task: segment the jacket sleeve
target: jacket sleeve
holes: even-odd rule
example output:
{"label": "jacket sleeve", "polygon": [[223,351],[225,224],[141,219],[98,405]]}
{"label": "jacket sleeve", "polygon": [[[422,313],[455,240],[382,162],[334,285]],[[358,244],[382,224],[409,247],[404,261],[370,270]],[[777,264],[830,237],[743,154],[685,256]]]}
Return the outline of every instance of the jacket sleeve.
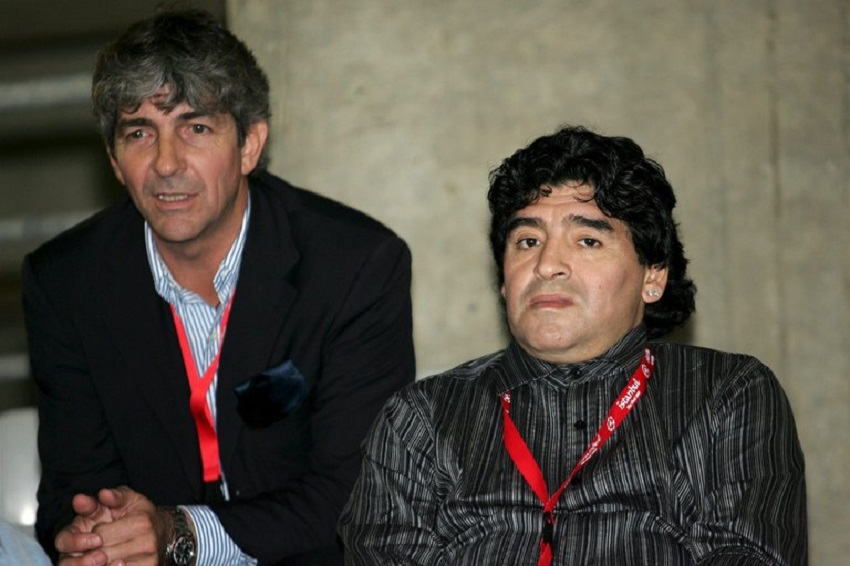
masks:
{"label": "jacket sleeve", "polygon": [[55,558],[54,538],[58,531],[73,520],[71,501],[74,494],[82,492],[92,494],[102,487],[127,484],[127,477],[90,376],[82,346],[67,309],[68,299],[45,292],[44,283],[40,278],[44,270],[37,270],[28,256],[23,265],[23,303],[28,337],[31,371],[37,385],[39,417],[38,447],[41,464],[41,477],[38,491],[37,538],[48,554]]}
{"label": "jacket sleeve", "polygon": [[[211,505],[223,526],[243,551],[263,563],[275,563],[282,558],[305,554],[315,549],[338,546],[335,528],[340,513],[349,495],[360,468],[360,445],[380,408],[390,395],[413,381],[415,375],[410,291],[411,261],[409,250],[399,238],[387,239],[374,249],[358,271],[324,340],[321,357],[322,369],[313,394],[309,428],[310,442],[309,465],[305,472],[282,491],[265,493],[250,500]],[[317,565],[320,558],[312,558]]]}

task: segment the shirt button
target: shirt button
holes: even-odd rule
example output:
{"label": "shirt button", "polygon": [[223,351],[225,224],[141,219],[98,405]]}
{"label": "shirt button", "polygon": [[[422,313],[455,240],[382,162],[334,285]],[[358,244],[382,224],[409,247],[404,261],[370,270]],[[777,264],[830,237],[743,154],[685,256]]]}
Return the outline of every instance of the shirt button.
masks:
{"label": "shirt button", "polygon": [[577,368],[572,368],[569,370],[569,374],[570,378],[574,379],[578,379],[582,376],[581,372],[582,371]]}
{"label": "shirt button", "polygon": [[586,423],[584,420],[580,419],[574,422],[574,428],[578,430],[585,430],[586,428]]}

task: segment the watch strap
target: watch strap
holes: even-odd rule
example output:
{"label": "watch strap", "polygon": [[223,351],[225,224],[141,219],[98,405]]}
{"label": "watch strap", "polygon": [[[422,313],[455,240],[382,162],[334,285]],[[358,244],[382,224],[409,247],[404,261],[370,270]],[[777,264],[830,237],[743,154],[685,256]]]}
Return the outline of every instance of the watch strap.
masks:
{"label": "watch strap", "polygon": [[165,563],[169,566],[187,566],[195,563],[196,551],[197,547],[195,537],[189,525],[185,511],[177,507],[166,507],[165,509],[169,514],[172,520],[173,529],[171,538],[167,545],[166,550]]}

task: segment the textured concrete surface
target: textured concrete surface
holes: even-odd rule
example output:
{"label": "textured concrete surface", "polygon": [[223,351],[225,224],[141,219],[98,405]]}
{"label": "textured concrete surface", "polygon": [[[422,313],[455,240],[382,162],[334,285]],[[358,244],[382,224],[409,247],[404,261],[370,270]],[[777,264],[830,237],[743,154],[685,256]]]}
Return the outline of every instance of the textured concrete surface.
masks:
{"label": "textured concrete surface", "polygon": [[849,480],[850,456],[843,433],[850,428],[850,328],[850,224],[847,220],[850,135],[850,4],[845,0],[769,0],[745,2],[612,1],[382,0],[229,0],[230,25],[249,42],[270,75],[274,91],[273,170],[296,182],[367,210],[402,234],[413,249],[416,340],[420,372],[426,375],[502,346],[504,337],[485,234],[487,173],[507,155],[562,123],[586,124],[604,133],[631,136],[664,165],[679,195],[679,219],[699,294],[697,316],[684,335],[693,343],[754,354],[774,368],[792,400],[808,466],[811,565],[844,565],[850,552]]}

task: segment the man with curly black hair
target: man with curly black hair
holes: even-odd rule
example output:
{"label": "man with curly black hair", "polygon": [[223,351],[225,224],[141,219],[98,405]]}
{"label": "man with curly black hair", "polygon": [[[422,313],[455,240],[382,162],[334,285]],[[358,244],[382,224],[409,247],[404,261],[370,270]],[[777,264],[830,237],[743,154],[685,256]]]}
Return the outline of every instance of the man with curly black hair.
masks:
{"label": "man with curly black hair", "polygon": [[412,385],[389,399],[365,443],[362,473],[339,523],[348,564],[553,564],[658,565],[805,564],[807,544],[804,464],[789,403],[773,373],[753,357],[658,341],[693,313],[695,292],[672,213],[677,200],[662,168],[628,138],[603,136],[579,127],[566,127],[516,152],[491,173],[489,197],[491,216],[490,240],[511,338],[508,348]]}

